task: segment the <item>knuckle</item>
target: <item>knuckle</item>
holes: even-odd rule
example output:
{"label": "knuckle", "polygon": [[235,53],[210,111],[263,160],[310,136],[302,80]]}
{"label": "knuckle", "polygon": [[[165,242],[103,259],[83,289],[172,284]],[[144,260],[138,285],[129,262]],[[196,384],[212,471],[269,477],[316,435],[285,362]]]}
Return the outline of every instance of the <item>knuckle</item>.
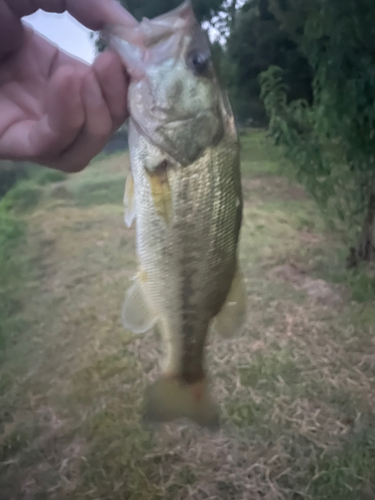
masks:
{"label": "knuckle", "polygon": [[87,163],[75,163],[77,164],[72,164],[64,171],[67,173],[77,173],[83,170],[87,165]]}
{"label": "knuckle", "polygon": [[84,159],[77,158],[73,160],[69,159],[68,159],[58,162],[58,165],[54,168],[57,168],[62,171],[66,173],[77,173],[81,171],[88,165],[89,161],[84,160]]}
{"label": "knuckle", "polygon": [[103,119],[103,120],[97,122],[92,128],[90,132],[90,135],[94,141],[100,141],[104,140],[111,134],[113,126],[112,121],[112,120]]}

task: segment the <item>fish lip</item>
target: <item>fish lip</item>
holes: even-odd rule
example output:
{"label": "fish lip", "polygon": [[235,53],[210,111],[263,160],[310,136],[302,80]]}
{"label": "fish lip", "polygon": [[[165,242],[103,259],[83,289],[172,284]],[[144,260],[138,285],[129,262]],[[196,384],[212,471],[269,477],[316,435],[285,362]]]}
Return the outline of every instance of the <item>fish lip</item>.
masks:
{"label": "fish lip", "polygon": [[198,119],[199,115],[196,115],[198,116],[184,118],[180,119],[172,120],[167,122],[168,125],[172,125],[185,124],[193,121],[197,119]]}
{"label": "fish lip", "polygon": [[193,121],[198,120],[203,117],[208,115],[214,113],[214,110],[211,108],[207,108],[203,110],[196,114],[188,115],[178,118],[171,120],[166,121],[165,124],[169,125],[174,124],[184,124]]}

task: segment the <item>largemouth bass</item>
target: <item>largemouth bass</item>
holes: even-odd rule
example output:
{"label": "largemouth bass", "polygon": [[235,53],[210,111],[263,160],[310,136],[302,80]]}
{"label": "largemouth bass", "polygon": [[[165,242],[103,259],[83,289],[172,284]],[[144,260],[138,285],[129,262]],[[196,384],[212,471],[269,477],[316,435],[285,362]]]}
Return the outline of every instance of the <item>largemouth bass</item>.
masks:
{"label": "largemouth bass", "polygon": [[219,87],[211,59],[208,39],[196,20],[190,2],[185,2],[179,8],[151,20],[145,19],[134,28],[118,26],[107,27],[110,43],[122,58],[131,78],[128,97],[130,115],[129,124],[129,142],[131,166],[125,189],[125,221],[129,227],[136,220],[136,248],[139,265],[138,272],[126,296],[123,312],[123,325],[135,333],[145,332],[155,326],[161,332],[167,350],[164,373],[147,391],[145,401],[146,416],[155,421],[166,421],[186,417],[200,424],[209,426],[218,423],[218,411],[208,389],[204,358],[206,340],[210,330],[228,336],[239,331],[245,322],[245,291],[238,263],[237,251],[242,215],[242,196],[239,163],[239,145],[229,102]]}

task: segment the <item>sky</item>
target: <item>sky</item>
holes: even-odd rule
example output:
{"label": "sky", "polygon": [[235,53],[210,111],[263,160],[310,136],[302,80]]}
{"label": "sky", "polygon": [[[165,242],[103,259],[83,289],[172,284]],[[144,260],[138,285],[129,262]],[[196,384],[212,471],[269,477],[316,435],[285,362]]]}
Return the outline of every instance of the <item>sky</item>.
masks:
{"label": "sky", "polygon": [[81,25],[67,13],[61,14],[50,14],[39,10],[31,16],[28,16],[22,19],[34,28],[33,29],[52,42],[66,52],[90,63],[94,60],[95,56],[94,44],[90,37],[90,31]]}

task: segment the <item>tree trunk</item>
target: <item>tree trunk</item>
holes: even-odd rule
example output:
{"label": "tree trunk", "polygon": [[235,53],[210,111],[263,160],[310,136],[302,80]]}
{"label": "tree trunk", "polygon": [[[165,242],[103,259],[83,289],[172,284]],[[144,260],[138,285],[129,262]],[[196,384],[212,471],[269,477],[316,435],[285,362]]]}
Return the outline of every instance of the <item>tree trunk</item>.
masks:
{"label": "tree trunk", "polygon": [[353,268],[362,262],[368,262],[375,261],[375,195],[373,192],[369,198],[367,213],[364,220],[361,233],[359,237],[357,248],[351,248],[349,256],[347,260],[347,268]]}
{"label": "tree trunk", "polygon": [[236,18],[236,14],[237,0],[232,0],[230,6],[229,4],[228,13],[230,17],[230,22],[229,26],[230,32],[231,34],[233,32]]}

